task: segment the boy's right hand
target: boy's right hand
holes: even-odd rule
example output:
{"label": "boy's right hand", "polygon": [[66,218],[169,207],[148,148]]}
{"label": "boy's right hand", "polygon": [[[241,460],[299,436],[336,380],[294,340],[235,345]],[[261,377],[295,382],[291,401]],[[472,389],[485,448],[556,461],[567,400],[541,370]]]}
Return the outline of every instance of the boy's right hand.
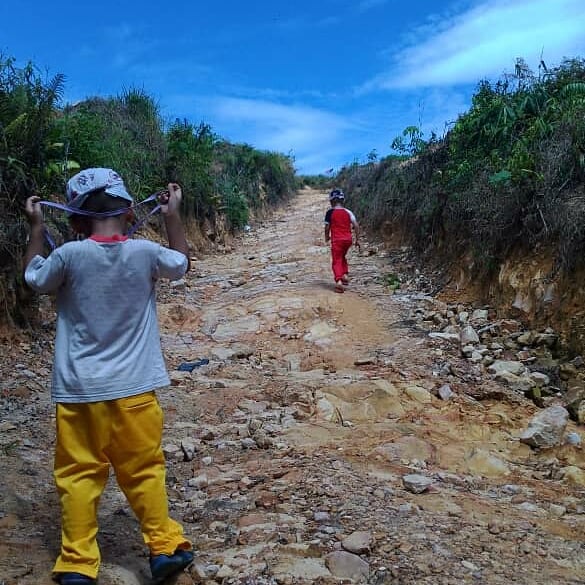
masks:
{"label": "boy's right hand", "polygon": [[182,198],[182,191],[180,186],[175,183],[169,183],[167,186],[167,191],[160,196],[161,211],[163,215],[179,215],[179,211]]}
{"label": "boy's right hand", "polygon": [[43,223],[43,217],[40,203],[41,199],[37,196],[32,196],[27,199],[25,205],[25,210],[30,226],[41,226]]}

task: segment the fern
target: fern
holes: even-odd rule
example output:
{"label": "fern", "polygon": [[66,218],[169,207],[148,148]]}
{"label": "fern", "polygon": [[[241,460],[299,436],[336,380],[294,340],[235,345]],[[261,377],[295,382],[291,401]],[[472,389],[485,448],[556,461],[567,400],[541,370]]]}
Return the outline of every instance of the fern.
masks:
{"label": "fern", "polygon": [[574,98],[576,97],[581,98],[585,98],[585,82],[578,81],[576,82],[568,83],[561,89],[559,93],[562,98]]}

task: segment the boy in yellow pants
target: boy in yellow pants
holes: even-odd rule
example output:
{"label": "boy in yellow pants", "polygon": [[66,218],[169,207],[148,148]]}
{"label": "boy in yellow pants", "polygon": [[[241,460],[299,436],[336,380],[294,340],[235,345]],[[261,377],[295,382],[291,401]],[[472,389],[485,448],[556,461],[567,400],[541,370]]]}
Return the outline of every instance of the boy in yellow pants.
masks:
{"label": "boy in yellow pants", "polygon": [[154,582],[159,583],[188,566],[193,560],[192,544],[184,537],[182,527],[169,516],[165,480],[165,462],[161,445],[163,417],[154,389],[170,384],[162,354],[156,314],[155,283],[158,278],[179,279],[189,267],[188,248],[179,212],[182,195],[180,187],[171,183],[160,201],[170,247],[164,247],[147,240],[132,240],[124,235],[128,223],[132,218],[132,199],[119,175],[110,169],[97,168],[84,170],[71,178],[67,185],[68,210],[73,227],[87,236],[84,240],[65,243],[45,258],[43,254],[44,225],[38,196],[29,198],[25,204],[30,226],[30,238],[24,261],[26,282],[37,292],[57,292],[57,326],[51,396],[56,405],[57,436],[54,467],[54,475],[62,509],[62,542],[60,554],[53,569],[55,580],[62,585],[95,585],[100,563],[100,554],[97,543],[97,507],[112,466],[122,490],[139,520],[144,540],[150,551],[150,566]]}

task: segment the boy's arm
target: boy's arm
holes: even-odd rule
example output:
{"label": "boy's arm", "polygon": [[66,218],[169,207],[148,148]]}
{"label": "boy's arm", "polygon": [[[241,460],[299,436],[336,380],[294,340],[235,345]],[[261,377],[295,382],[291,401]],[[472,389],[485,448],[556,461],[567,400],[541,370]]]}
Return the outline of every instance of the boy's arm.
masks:
{"label": "boy's arm", "polygon": [[326,213],[325,215],[324,222],[324,238],[326,243],[330,241],[331,232],[330,231],[330,227],[331,217],[333,209],[329,208]]}
{"label": "boy's arm", "polygon": [[24,271],[26,269],[33,258],[37,255],[43,256],[44,252],[44,233],[45,229],[40,204],[39,205],[40,198],[36,196],[32,196],[27,199],[25,206],[25,210],[30,226],[30,234],[28,243],[24,258]]}
{"label": "boy's arm", "polygon": [[161,199],[161,209],[163,216],[168,239],[169,247],[184,254],[187,259],[187,271],[190,267],[189,248],[186,239],[183,225],[181,219],[179,210],[182,197],[182,192],[180,186],[175,183],[168,183],[168,196]]}
{"label": "boy's arm", "polygon": [[355,240],[355,246],[359,248],[360,246],[359,238],[360,234],[360,230],[359,225],[357,221],[354,221],[352,225],[353,225]]}

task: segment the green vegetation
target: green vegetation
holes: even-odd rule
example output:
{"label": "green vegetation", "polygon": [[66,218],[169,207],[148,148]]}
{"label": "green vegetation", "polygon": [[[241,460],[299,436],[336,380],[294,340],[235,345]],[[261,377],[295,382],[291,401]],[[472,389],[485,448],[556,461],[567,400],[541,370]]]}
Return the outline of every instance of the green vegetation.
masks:
{"label": "green vegetation", "polygon": [[391,290],[395,291],[400,288],[400,278],[396,274],[392,273],[386,273],[382,278],[382,283]]}
{"label": "green vegetation", "polygon": [[348,195],[348,204],[358,212],[366,225],[380,231],[394,230],[396,235],[415,246],[422,253],[427,252],[449,263],[456,263],[463,253],[471,257],[477,273],[487,274],[496,269],[512,250],[530,249],[543,244],[557,246],[557,269],[570,269],[583,262],[585,247],[585,132],[585,60],[568,59],[550,70],[542,63],[538,75],[533,74],[522,60],[517,61],[515,72],[494,83],[483,81],[478,85],[469,110],[460,116],[442,140],[433,135],[426,141],[418,127],[410,126],[392,144],[399,156],[389,157],[375,164],[349,165],[343,168],[337,179]]}
{"label": "green vegetation", "polygon": [[[0,55],[0,320],[19,325],[28,323],[33,299],[22,282],[20,265],[27,234],[22,210],[25,199],[32,194],[62,200],[66,180],[80,168],[103,166],[116,169],[124,178],[130,190],[139,202],[171,181],[182,184],[184,195],[183,213],[193,224],[212,225],[221,219],[231,231],[245,226],[252,214],[260,214],[292,195],[298,186],[293,159],[283,154],[256,150],[248,145],[232,144],[218,137],[207,124],[180,120],[165,125],[157,103],[142,90],[130,89],[115,97],[91,97],[75,105],[63,106],[64,78],[60,74],[45,80],[31,63],[20,69],[13,60]],[[62,215],[49,218],[51,230],[66,238],[68,234],[67,219]]]}
{"label": "green vegetation", "polygon": [[318,175],[302,175],[299,179],[301,186],[307,187],[318,190],[326,190],[331,189],[333,185],[332,181],[332,177],[325,175],[322,174]]}

